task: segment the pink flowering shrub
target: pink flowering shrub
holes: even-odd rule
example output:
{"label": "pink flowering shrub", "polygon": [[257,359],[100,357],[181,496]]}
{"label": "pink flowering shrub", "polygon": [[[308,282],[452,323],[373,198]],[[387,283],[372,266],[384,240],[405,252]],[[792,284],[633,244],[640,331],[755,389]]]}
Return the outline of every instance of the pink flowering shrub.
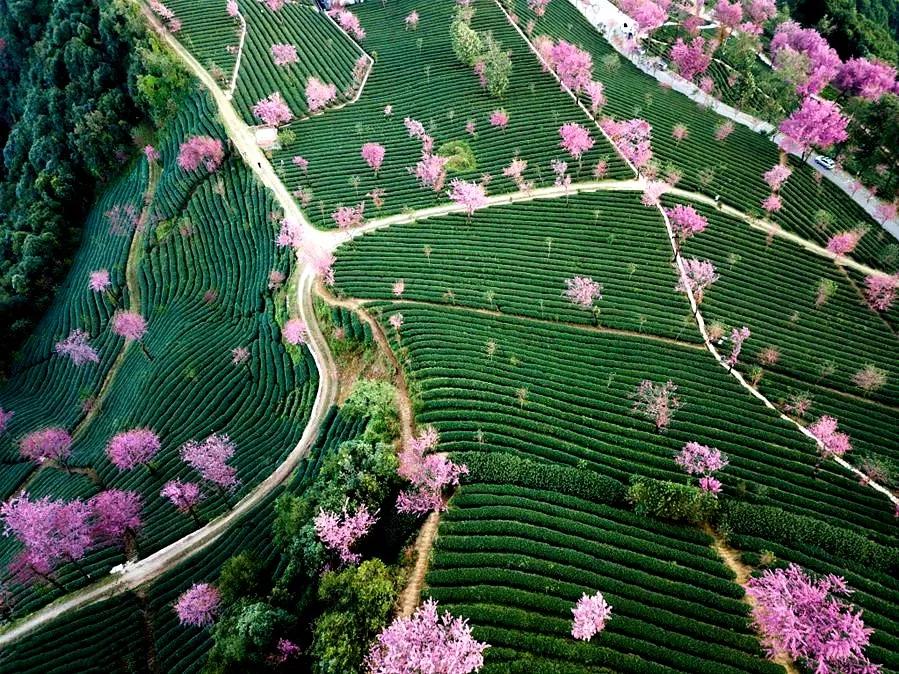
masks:
{"label": "pink flowering shrub", "polygon": [[777,192],[792,174],[792,169],[783,164],[777,164],[763,174],[764,181],[768,184],[772,191]]}
{"label": "pink flowering shrub", "polygon": [[364,201],[356,206],[342,206],[337,208],[332,214],[332,218],[337,225],[339,229],[344,230],[353,227],[360,226],[364,220],[364,207],[365,205]]}
{"label": "pink flowering shrub", "polygon": [[474,639],[470,627],[464,619],[454,617],[448,612],[438,615],[437,602],[428,598],[410,618],[397,618],[388,626],[381,631],[366,660],[368,674],[413,674],[421,671],[430,674],[470,674],[481,669],[484,663],[483,652],[489,645]]}
{"label": "pink flowering shrub", "polygon": [[450,184],[450,189],[448,193],[449,198],[456,203],[464,207],[466,214],[470,218],[474,211],[487,205],[488,201],[483,184],[466,181],[459,179],[453,179]]}
{"label": "pink flowering shrub", "polygon": [[834,456],[841,457],[852,449],[850,437],[845,433],[838,431],[838,421],[833,417],[824,415],[808,427],[809,432],[823,444],[823,449],[820,450],[823,457]]}
{"label": "pink flowering shrub", "polygon": [[750,330],[745,325],[741,328],[733,328],[730,338],[731,346],[731,352],[725,363],[732,368],[736,365],[742,348],[742,344],[751,336]]}
{"label": "pink flowering shrub", "polygon": [[134,537],[142,525],[140,514],[141,510],[141,498],[137,492],[114,489],[102,491],[89,499],[87,505],[91,512],[92,520],[90,534],[96,544],[109,543],[115,544],[127,537]]}
{"label": "pink flowering shrub", "polygon": [[673,414],[680,406],[680,401],[676,396],[677,386],[670,380],[662,384],[656,384],[649,380],[642,380],[633,396],[635,401],[633,407],[637,413],[654,422],[657,430],[664,431],[670,424]]}
{"label": "pink flowering shrub", "polygon": [[728,457],[717,449],[695,442],[687,442],[675,458],[675,463],[688,474],[698,476],[700,480],[700,488],[704,491],[714,494],[721,492],[721,483],[715,478],[711,474],[725,468],[729,462]]}
{"label": "pink flowering shrub", "polygon": [[838,256],[850,253],[855,249],[861,237],[861,233],[857,231],[850,231],[846,232],[842,232],[832,236],[828,241],[826,247],[828,251]]}
{"label": "pink flowering shrub", "polygon": [[422,514],[432,511],[445,510],[444,491],[451,486],[457,486],[462,476],[468,473],[468,468],[464,465],[457,465],[442,455],[432,454],[425,457],[425,453],[436,446],[439,439],[436,431],[432,426],[406,443],[399,455],[398,474],[412,483],[412,489],[401,492],[397,500],[397,508],[401,513]]}
{"label": "pink flowering shrub", "polygon": [[411,29],[416,31],[419,24],[420,18],[418,12],[414,10],[404,18],[405,30]]}
{"label": "pink flowering shrub", "polygon": [[270,50],[273,60],[276,65],[281,67],[297,63],[299,59],[295,45],[284,43],[277,43],[272,45]]}
{"label": "pink flowering shrub", "polygon": [[589,52],[580,49],[571,43],[561,40],[555,45],[548,39],[538,46],[538,50],[547,61],[563,85],[576,93],[582,92],[592,81],[592,72],[593,68],[592,57]]}
{"label": "pink flowering shrub", "polygon": [[489,121],[490,125],[504,130],[508,124],[509,120],[509,116],[504,109],[497,109],[490,114]]}
{"label": "pink flowering shrub", "polygon": [[602,593],[598,592],[590,597],[585,592],[571,610],[573,615],[571,633],[573,638],[585,641],[589,641],[598,633],[605,629],[606,623],[611,616],[611,607],[605,600]]}
{"label": "pink flowering shrub", "polygon": [[604,93],[604,85],[598,81],[590,81],[584,88],[585,92],[588,96],[590,100],[590,107],[591,113],[595,116],[598,112],[606,103],[606,99]]}
{"label": "pink flowering shrub", "polygon": [[442,189],[446,176],[446,168],[449,158],[433,154],[425,153],[413,169],[409,170],[416,176],[422,188],[429,188],[438,193]]}
{"label": "pink flowering shrub", "polygon": [[678,204],[670,209],[665,209],[673,230],[681,244],[696,234],[704,232],[708,225],[708,220],[689,205]]}
{"label": "pink flowering shrub", "polygon": [[642,205],[649,207],[659,206],[661,196],[669,189],[669,185],[663,181],[651,180],[645,186],[641,198]]}
{"label": "pink flowering shrub", "polygon": [[213,586],[207,583],[197,583],[179,596],[173,607],[180,624],[200,627],[204,627],[213,623],[221,608],[221,599],[219,591]]}
{"label": "pink flowering shrub", "polygon": [[682,124],[676,124],[672,129],[672,137],[679,143],[685,139],[686,139],[689,133],[687,125]]}
{"label": "pink flowering shrub", "polygon": [[671,49],[669,55],[671,60],[675,65],[680,76],[691,82],[696,75],[704,73],[711,63],[711,53],[706,51],[706,42],[704,37],[694,37],[689,44],[679,37]]}
{"label": "pink flowering shrub", "polygon": [[779,212],[783,206],[782,198],[777,193],[770,193],[761,203],[763,209],[769,213]]}
{"label": "pink flowering shrub", "polygon": [[72,437],[65,429],[57,427],[49,427],[28,433],[19,443],[19,450],[22,457],[39,464],[49,460],[54,460],[64,465],[71,454]]}
{"label": "pink flowering shrub", "polygon": [[177,161],[179,167],[188,172],[193,172],[203,166],[207,172],[212,173],[218,170],[224,158],[224,149],[221,140],[205,136],[193,136],[180,145]]}
{"label": "pink flowering shrub", "polygon": [[680,278],[678,283],[675,288],[676,291],[687,293],[688,290],[694,294],[697,303],[701,303],[704,293],[719,277],[716,272],[714,265],[710,261],[692,258],[683,260],[685,274]]}
{"label": "pink flowering shrub", "polygon": [[227,434],[213,434],[199,442],[191,440],[182,445],[180,452],[182,460],[196,470],[203,479],[220,489],[230,491],[235,489],[240,483],[235,468],[227,465],[227,461],[233,456],[236,447]]}
{"label": "pink flowering shrub", "polygon": [[165,483],[160,492],[160,496],[167,499],[181,512],[192,512],[194,507],[204,498],[199,485],[192,482],[183,482],[179,480],[172,480]]}
{"label": "pink flowering shrub", "polygon": [[275,92],[265,98],[261,99],[253,106],[252,111],[255,117],[259,119],[265,124],[269,126],[279,126],[292,120],[294,116],[289,107],[279,92]]}
{"label": "pink flowering shrub", "polygon": [[841,65],[841,61],[836,51],[830,46],[825,38],[812,28],[805,28],[793,21],[787,21],[780,24],[769,46],[772,60],[775,68],[786,72],[793,78],[797,93],[802,96],[810,96],[818,93],[833,79]]}
{"label": "pink flowering shrub", "polygon": [[899,285],[899,275],[888,276],[880,274],[870,275],[865,278],[865,298],[869,306],[876,311],[888,311],[894,303]]}
{"label": "pink flowering shrub", "polygon": [[388,322],[393,329],[398,332],[402,326],[404,322],[404,318],[402,314],[398,312],[389,316]]}
{"label": "pink flowering shrub", "polygon": [[840,65],[834,81],[834,86],[846,94],[853,96],[858,96],[867,101],[875,101],[885,94],[895,90],[897,72],[895,67],[884,62],[862,58],[853,58]]}
{"label": "pink flowering shrub", "polygon": [[108,270],[104,269],[101,269],[90,272],[88,286],[92,292],[103,292],[110,288],[112,284]]}
{"label": "pink flowering shrub", "polygon": [[638,168],[645,166],[652,158],[651,143],[651,125],[643,119],[633,119],[620,122],[607,118],[601,124],[602,129],[611,139],[621,153]]}
{"label": "pink flowering shrub", "polygon": [[564,296],[577,306],[589,310],[593,308],[595,301],[602,300],[602,285],[589,277],[577,275],[573,277],[565,280],[566,288]]}
{"label": "pink flowering shrub", "polygon": [[95,363],[99,362],[99,356],[96,350],[88,342],[89,334],[80,329],[75,329],[63,340],[54,344],[54,351],[59,355],[69,358],[74,365],[78,366],[88,363]]}
{"label": "pink flowering shrub", "polygon": [[583,154],[591,149],[595,143],[586,128],[577,123],[570,122],[562,125],[559,129],[559,134],[561,138],[560,146],[570,154],[575,159],[580,160]]}
{"label": "pink flowering shrub", "polygon": [[752,613],[753,621],[770,656],[783,653],[796,662],[819,674],[875,674],[881,669],[870,662],[864,654],[873,630],[864,626],[861,612],[839,598],[851,593],[843,578],[830,574],[815,578],[794,563],[785,568],[765,570],[761,575],[750,579],[746,585],[746,593],[754,602]]}
{"label": "pink flowering shrub", "polygon": [[639,30],[651,33],[662,25],[668,19],[668,13],[660,4],[652,1],[654,0],[619,0],[619,7],[636,22]]}
{"label": "pink flowering shrub", "polygon": [[348,10],[342,9],[337,9],[335,13],[337,21],[341,28],[358,40],[364,39],[366,34],[357,16]]}
{"label": "pink flowering shrub", "polygon": [[298,318],[288,319],[282,330],[282,338],[289,344],[294,345],[305,344],[308,340],[308,330],[305,322]]}
{"label": "pink flowering shrub", "polygon": [[386,152],[385,146],[373,142],[369,142],[362,145],[361,150],[361,156],[367,164],[374,172],[376,176],[383,162]]}
{"label": "pink flowering shrub", "polygon": [[129,470],[139,465],[143,465],[149,462],[161,449],[161,444],[158,434],[147,428],[136,428],[131,430],[118,433],[112,437],[107,445],[106,452],[109,459],[119,470]]}
{"label": "pink flowering shrub", "polygon": [[315,77],[309,77],[305,90],[305,94],[307,101],[307,105],[311,115],[321,110],[336,98],[336,85],[323,83]]}
{"label": "pink flowering shrub", "polygon": [[714,9],[714,17],[723,28],[731,29],[735,28],[742,20],[742,6],[739,0],[731,3],[726,0],[719,0]]}
{"label": "pink flowering shrub", "polygon": [[130,311],[119,311],[113,315],[112,329],[115,334],[130,341],[141,341],[147,329],[146,321],[139,313]]}
{"label": "pink flowering shrub", "polygon": [[735,126],[732,121],[725,121],[720,124],[716,127],[715,134],[715,139],[718,141],[723,141],[733,133]]}
{"label": "pink flowering shrub", "polygon": [[227,0],[226,7],[226,12],[230,18],[237,18],[240,13],[238,4],[236,0]]}
{"label": "pink flowering shrub", "polygon": [[368,533],[371,527],[377,520],[377,514],[371,514],[365,506],[359,505],[351,515],[345,507],[342,513],[337,513],[321,509],[319,513],[314,519],[314,527],[316,535],[328,549],[336,553],[342,564],[357,564],[362,557],[357,553],[351,552],[350,548]]}

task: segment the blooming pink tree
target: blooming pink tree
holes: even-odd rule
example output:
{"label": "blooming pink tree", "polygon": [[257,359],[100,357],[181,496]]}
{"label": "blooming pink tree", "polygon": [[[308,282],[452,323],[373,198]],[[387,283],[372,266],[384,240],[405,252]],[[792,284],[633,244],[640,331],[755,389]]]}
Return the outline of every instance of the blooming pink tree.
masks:
{"label": "blooming pink tree", "polygon": [[408,31],[409,29],[416,30],[419,24],[420,18],[418,11],[414,10],[404,18],[405,29]]}
{"label": "blooming pink tree", "polygon": [[534,12],[535,16],[540,17],[544,16],[546,9],[550,2],[550,0],[528,0],[527,6],[530,10]]}
{"label": "blooming pink tree", "polygon": [[652,32],[664,24],[668,17],[667,11],[658,3],[648,0],[619,0],[619,7],[636,22],[640,31],[644,31],[648,33]]}
{"label": "blooming pink tree", "polygon": [[429,188],[438,193],[442,188],[446,178],[446,165],[449,159],[440,155],[424,153],[421,159],[410,172],[414,173],[420,184],[423,188]]}
{"label": "blooming pink tree", "polygon": [[589,277],[577,275],[573,277],[565,280],[567,290],[562,294],[575,305],[585,309],[593,310],[595,302],[602,299],[602,285]]}
{"label": "blooming pink tree", "polygon": [[562,85],[577,93],[585,89],[591,83],[593,66],[591,53],[580,49],[568,42],[561,40],[556,45],[546,45],[544,57],[548,59],[550,66],[561,81]]}
{"label": "blooming pink tree", "polygon": [[770,193],[761,203],[762,207],[766,212],[771,213],[777,212],[781,210],[783,206],[783,202],[780,196],[775,193]]}
{"label": "blooming pink tree", "polygon": [[199,485],[193,482],[185,482],[178,480],[172,480],[165,483],[160,492],[161,497],[168,499],[181,513],[189,513],[193,518],[195,522],[199,525],[200,521],[195,508],[204,498]]}
{"label": "blooming pink tree", "polygon": [[142,525],[140,514],[141,510],[141,502],[140,495],[136,492],[111,489],[100,492],[88,500],[87,505],[91,512],[92,519],[91,534],[95,542],[115,544],[121,541],[127,546],[134,538]]}
{"label": "blooming pink tree", "polygon": [[404,318],[402,313],[398,312],[393,314],[392,314],[388,320],[388,322],[393,329],[398,333],[404,322]]}
{"label": "blooming pink tree", "polygon": [[203,166],[208,173],[213,173],[220,167],[224,157],[224,148],[221,140],[205,136],[193,136],[180,145],[177,161],[179,167],[185,171],[192,172]]}
{"label": "blooming pink tree", "polygon": [[839,233],[832,236],[828,241],[826,246],[827,250],[837,256],[847,255],[853,251],[857,245],[862,235],[860,231],[848,231]]}
{"label": "blooming pink tree", "polygon": [[883,224],[892,219],[896,218],[899,211],[899,203],[894,201],[892,202],[882,202],[877,205],[875,212],[877,219]]}
{"label": "blooming pink tree", "polygon": [[834,81],[834,86],[846,95],[857,96],[869,101],[875,101],[885,94],[895,91],[897,73],[896,68],[884,62],[862,58],[852,58],[841,65]]}
{"label": "blooming pink tree", "polygon": [[490,126],[498,127],[503,130],[507,127],[509,120],[509,114],[503,109],[495,109],[490,115],[489,120]]}
{"label": "blooming pink tree", "polygon": [[80,329],[75,329],[69,334],[67,338],[55,344],[54,350],[57,354],[68,358],[77,366],[90,362],[95,363],[99,362],[99,356],[96,350],[89,344],[88,339],[89,335],[84,331]]}
{"label": "blooming pink tree", "polygon": [[679,243],[682,244],[688,239],[695,235],[704,231],[708,225],[708,220],[698,212],[693,206],[678,204],[670,209],[665,209],[673,230],[678,239]]}
{"label": "blooming pink tree", "polygon": [[343,513],[337,513],[321,509],[319,513],[314,519],[314,526],[316,534],[325,546],[336,554],[342,564],[357,564],[362,557],[357,553],[353,552],[349,549],[368,533],[372,526],[378,519],[377,514],[370,513],[365,505],[359,505],[351,515],[344,506]]}
{"label": "blooming pink tree", "polygon": [[878,390],[884,387],[887,381],[887,375],[886,371],[871,364],[867,364],[855,373],[852,378],[853,383],[866,393],[870,393]]}
{"label": "blooming pink tree", "polygon": [[571,184],[571,176],[567,173],[568,167],[567,162],[554,159],[551,162],[551,167],[555,176],[554,185],[558,187],[563,187],[567,198],[568,189]]}
{"label": "blooming pink tree", "polygon": [[236,0],[227,0],[226,7],[226,11],[229,17],[233,18],[237,18],[240,13],[238,4]]}
{"label": "blooming pink tree", "polygon": [[374,142],[364,143],[361,149],[361,156],[367,164],[374,172],[376,177],[381,166],[385,156],[386,150],[384,146]]}
{"label": "blooming pink tree", "polygon": [[305,322],[300,319],[295,318],[287,321],[282,330],[282,336],[285,342],[294,346],[304,344],[308,341],[308,330]]}
{"label": "blooming pink tree", "polygon": [[339,229],[343,230],[359,226],[364,222],[364,208],[365,204],[364,201],[356,206],[339,206],[332,214],[332,219],[337,225]]}
{"label": "blooming pink tree", "polygon": [[142,341],[147,329],[146,321],[140,313],[133,311],[119,311],[114,314],[112,324],[112,329],[115,334],[123,338],[129,343],[133,341],[138,342],[146,357],[151,360],[152,359],[146,347]]}
{"label": "blooming pink tree", "polygon": [[588,151],[594,146],[595,142],[590,135],[588,130],[584,127],[577,123],[569,122],[560,126],[559,130],[559,134],[561,138],[560,146],[564,149],[575,159],[580,161],[584,153]]}
{"label": "blooming pink tree", "polygon": [[663,194],[668,191],[669,186],[666,182],[658,180],[650,180],[645,185],[641,198],[642,205],[649,207],[655,207],[660,205],[660,199]]}
{"label": "blooming pink tree", "polygon": [[728,367],[733,368],[737,362],[742,349],[742,345],[751,335],[750,331],[745,325],[741,328],[734,328],[731,333],[730,339],[731,345],[731,353],[725,362]]}
{"label": "blooming pink tree", "polygon": [[679,74],[685,79],[692,81],[696,75],[704,73],[708,68],[711,62],[711,53],[706,53],[706,41],[702,36],[693,38],[689,44],[679,37],[672,47],[669,55],[671,60],[675,65]]}
{"label": "blooming pink tree", "polygon": [[714,9],[714,18],[720,25],[722,31],[731,32],[742,20],[743,9],[739,0],[731,3],[726,0],[719,0]]}
{"label": "blooming pink tree", "polygon": [[120,470],[129,470],[140,465],[147,465],[161,449],[161,444],[158,434],[147,428],[137,428],[122,432],[113,436],[107,445],[106,452],[111,462]]}
{"label": "blooming pink tree", "polygon": [[149,144],[144,146],[143,151],[146,159],[148,163],[152,163],[158,161],[161,157],[161,156],[157,149],[152,145]]}
{"label": "blooming pink tree", "polygon": [[221,608],[221,597],[219,591],[213,586],[207,583],[197,583],[179,596],[173,607],[181,625],[204,627],[213,623]]}
{"label": "blooming pink tree", "polygon": [[604,85],[598,81],[590,81],[584,88],[585,92],[588,96],[590,100],[590,110],[595,117],[600,109],[606,104],[606,99],[604,93]]}
{"label": "blooming pink tree", "polygon": [[444,496],[447,489],[459,485],[462,476],[469,473],[467,465],[455,463],[444,456],[436,454],[430,454],[422,460],[419,466],[413,470],[410,479],[413,488],[402,491],[398,496],[396,505],[398,512],[412,514],[422,514],[434,511],[441,511],[446,509],[446,500]]}
{"label": "blooming pink tree", "polygon": [[687,138],[689,134],[688,127],[683,124],[676,124],[672,129],[672,137],[676,140],[678,144]]}
{"label": "blooming pink tree", "polygon": [[94,271],[90,272],[88,286],[91,291],[99,293],[107,290],[112,286],[108,270],[104,269],[99,269]]}
{"label": "blooming pink tree", "polygon": [[601,123],[601,127],[611,139],[621,153],[639,169],[647,164],[652,157],[651,144],[651,125],[643,119],[634,119],[618,122],[608,118]]}
{"label": "blooming pink tree", "polygon": [[875,674],[881,669],[863,654],[873,630],[864,626],[861,613],[838,597],[852,593],[843,578],[830,574],[815,578],[794,563],[785,568],[765,570],[761,575],[750,579],[746,585],[746,593],[755,602],[752,611],[753,621],[761,636],[765,647],[771,657],[784,653],[791,659],[820,674],[838,673]]}
{"label": "blooming pink tree", "polygon": [[598,633],[604,630],[607,622],[611,616],[611,607],[605,600],[601,592],[588,596],[585,592],[571,610],[573,615],[571,634],[575,639],[589,641]]}
{"label": "blooming pink tree", "polygon": [[865,279],[865,297],[868,304],[874,311],[888,311],[896,299],[897,289],[899,289],[899,275],[888,276],[881,274],[868,275]]}
{"label": "blooming pink tree", "polygon": [[841,142],[847,138],[846,128],[848,124],[848,119],[842,115],[838,106],[832,102],[809,97],[804,100],[799,108],[780,124],[779,130],[795,142],[805,155],[814,147],[825,149],[831,147],[834,143]]}
{"label": "blooming pink tree", "polygon": [[280,223],[279,232],[275,240],[276,246],[280,248],[285,247],[289,247],[298,248],[302,240],[302,224],[292,218],[283,218]]}
{"label": "blooming pink tree", "polygon": [[841,61],[837,53],[817,31],[811,28],[802,28],[800,24],[793,21],[787,21],[780,24],[770,44],[771,57],[775,68],[783,72],[793,81],[800,96],[810,96],[818,93],[833,79],[841,65]]}
{"label": "blooming pink tree", "polygon": [[524,173],[528,165],[527,161],[517,157],[512,160],[508,166],[503,169],[503,175],[509,178],[513,181],[520,191],[528,191],[533,185],[524,180]]}
{"label": "blooming pink tree", "polygon": [[284,43],[278,43],[271,46],[271,54],[275,65],[282,67],[297,63],[299,59],[295,45]]}
{"label": "blooming pink tree", "polygon": [[733,122],[728,120],[718,125],[715,130],[715,138],[718,142],[723,141],[733,133],[735,126]]}
{"label": "blooming pink tree", "polygon": [[437,602],[428,598],[410,618],[397,618],[378,635],[376,643],[371,647],[366,663],[370,674],[410,674],[417,671],[426,671],[430,674],[469,674],[483,668],[483,654],[488,645],[473,638],[470,627],[464,619],[454,617],[448,612],[438,615]]}
{"label": "blooming pink tree", "polygon": [[719,279],[714,266],[710,261],[691,258],[684,260],[684,273],[675,288],[676,291],[687,293],[689,289],[694,295],[697,303],[701,303],[705,292],[711,285]]}
{"label": "blooming pink tree", "polygon": [[269,126],[279,126],[292,120],[294,116],[289,107],[279,92],[274,92],[267,97],[259,100],[253,107],[252,111],[255,117],[259,119],[265,124]]}
{"label": "blooming pink tree", "polygon": [[336,98],[336,85],[323,83],[315,77],[309,77],[305,90],[307,105],[311,115],[323,109],[325,106]]}
{"label": "blooming pink tree", "polygon": [[816,439],[820,441],[819,450],[820,455],[816,470],[823,459],[832,456],[841,457],[852,449],[850,437],[845,433],[838,431],[838,421],[833,417],[824,415],[809,426],[808,430]]}
{"label": "blooming pink tree", "polygon": [[398,457],[399,463],[397,471],[400,476],[412,482],[419,474],[423,465],[425,453],[436,446],[439,440],[438,434],[435,428],[429,427],[403,444],[403,448]]}
{"label": "blooming pink tree", "polygon": [[670,380],[662,384],[656,384],[649,380],[642,380],[633,396],[635,401],[633,407],[636,412],[648,419],[654,421],[657,431],[664,431],[670,424],[673,414],[680,406],[680,401],[676,396],[677,386]]}
{"label": "blooming pink tree", "polygon": [[192,440],[184,444],[180,450],[181,458],[199,473],[203,479],[215,486],[224,497],[226,492],[235,490],[240,483],[235,469],[226,462],[233,456],[236,447],[227,434],[213,434],[200,442]]}
{"label": "blooming pink tree", "polygon": [[448,193],[449,198],[456,203],[464,207],[466,213],[469,220],[474,211],[487,205],[488,202],[485,189],[483,184],[466,181],[459,179],[453,179],[450,184],[450,189]]}
{"label": "blooming pink tree", "polygon": [[338,23],[342,29],[349,33],[358,40],[364,39],[366,34],[357,16],[351,12],[341,8],[339,8],[334,11]]}
{"label": "blooming pink tree", "polygon": [[57,427],[49,427],[29,433],[19,442],[19,449],[22,457],[39,464],[52,460],[65,467],[68,459],[71,455],[72,437],[65,429]]}
{"label": "blooming pink tree", "polygon": [[763,175],[763,179],[774,192],[778,191],[792,174],[792,170],[787,165],[778,163],[766,172]]}
{"label": "blooming pink tree", "polygon": [[675,463],[683,470],[690,475],[699,475],[700,489],[712,494],[719,494],[723,485],[711,474],[725,468],[729,462],[728,457],[717,449],[693,441],[685,444],[675,458]]}
{"label": "blooming pink tree", "polygon": [[775,0],[750,0],[747,9],[748,14],[750,19],[757,24],[762,24],[776,16],[777,10]]}

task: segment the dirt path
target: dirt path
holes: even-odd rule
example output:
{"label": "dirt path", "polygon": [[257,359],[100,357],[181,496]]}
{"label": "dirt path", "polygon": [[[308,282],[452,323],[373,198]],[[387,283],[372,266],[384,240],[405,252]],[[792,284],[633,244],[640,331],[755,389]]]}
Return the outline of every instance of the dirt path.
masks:
{"label": "dirt path", "polygon": [[424,579],[428,569],[430,560],[430,554],[437,535],[440,521],[440,512],[431,512],[420,529],[414,548],[416,556],[415,564],[406,586],[400,595],[397,612],[397,617],[410,617],[418,605],[420,600],[421,591],[424,585]]}
{"label": "dirt path", "polygon": [[[725,564],[735,575],[737,584],[744,588],[751,576],[753,569],[743,562],[739,551],[729,546],[720,535],[707,522],[703,527],[704,531],[713,539],[712,548]],[[801,674],[794,662],[784,653],[779,653],[770,659],[780,665],[790,674]],[[755,600],[745,593],[742,601],[751,607],[755,606]]]}

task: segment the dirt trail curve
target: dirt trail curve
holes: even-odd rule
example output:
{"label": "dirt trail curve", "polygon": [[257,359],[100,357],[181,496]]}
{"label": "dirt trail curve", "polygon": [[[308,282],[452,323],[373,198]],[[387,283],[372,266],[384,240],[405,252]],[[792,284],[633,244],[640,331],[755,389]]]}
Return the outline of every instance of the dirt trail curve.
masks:
{"label": "dirt trail curve", "polygon": [[[181,539],[141,560],[117,567],[103,580],[70,594],[7,626],[0,633],[0,648],[55,619],[64,613],[101,601],[144,584],[160,576],[174,565],[188,558],[211,544],[240,518],[261,502],[280,484],[287,480],[315,440],[328,410],[336,399],[337,375],[332,356],[315,317],[311,295],[316,273],[309,266],[300,264],[298,272],[296,315],[307,324],[309,335],[308,346],[319,373],[319,385],[309,420],[300,441],[278,468],[235,505],[232,510]],[[189,53],[162,28],[154,15],[141,5],[150,23],[175,52],[184,59],[186,65],[207,87],[215,99],[224,125],[240,153],[263,183],[272,191],[288,217],[292,217],[313,231],[257,146],[251,133],[209,75]]]}

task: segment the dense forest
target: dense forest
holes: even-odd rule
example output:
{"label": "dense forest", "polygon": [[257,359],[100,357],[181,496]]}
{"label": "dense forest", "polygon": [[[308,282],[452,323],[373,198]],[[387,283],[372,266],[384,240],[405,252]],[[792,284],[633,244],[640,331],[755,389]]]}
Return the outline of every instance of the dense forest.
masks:
{"label": "dense forest", "polygon": [[[65,272],[79,236],[82,218],[97,186],[110,179],[135,153],[135,132],[145,119],[159,121],[174,104],[173,89],[182,88],[187,81],[180,68],[172,64],[145,30],[135,7],[120,0],[0,0],[0,138],[3,145],[0,179],[0,341],[14,347],[21,342],[52,296],[54,287]],[[7,365],[13,349],[6,349],[0,359],[0,366]]]}
{"label": "dense forest", "polygon": [[793,18],[806,26],[817,26],[844,60],[856,56],[876,56],[895,64],[899,63],[899,0],[787,0]]}

